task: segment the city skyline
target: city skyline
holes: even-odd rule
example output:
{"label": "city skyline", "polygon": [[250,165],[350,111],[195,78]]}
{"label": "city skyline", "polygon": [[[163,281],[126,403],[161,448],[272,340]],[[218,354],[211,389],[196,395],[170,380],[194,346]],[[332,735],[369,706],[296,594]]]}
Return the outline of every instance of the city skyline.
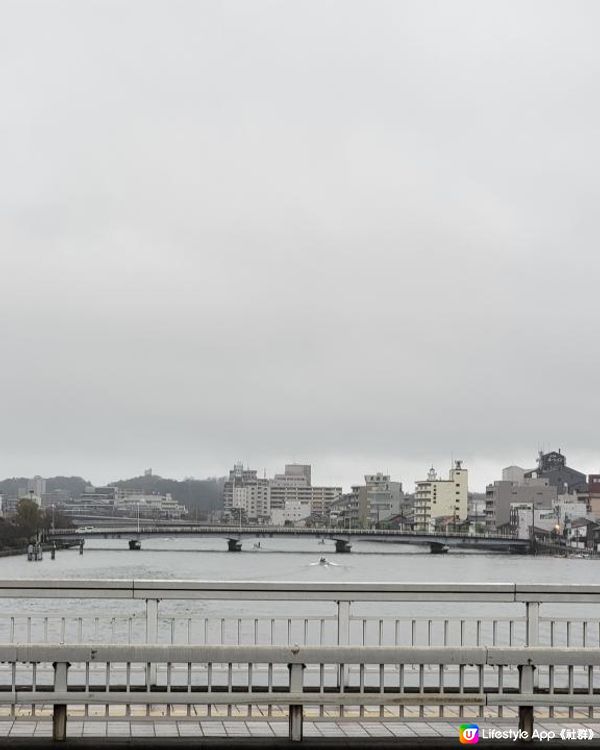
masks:
{"label": "city skyline", "polygon": [[[68,466],[63,472],[52,469],[43,473],[39,471],[21,472],[8,471],[8,464],[4,464],[6,471],[0,471],[1,478],[20,477],[80,476],[89,481],[95,486],[104,486],[112,482],[143,475],[145,470],[151,468],[155,475],[180,481],[188,477],[199,480],[226,477],[234,463],[242,463],[244,467],[256,470],[259,476],[273,477],[276,473],[280,472],[285,464],[311,464],[313,473],[313,485],[342,486],[344,492],[349,491],[350,487],[362,481],[364,474],[380,472],[390,475],[393,480],[402,482],[405,492],[413,492],[415,483],[425,478],[432,465],[439,474],[444,474],[452,467],[455,460],[461,459],[469,471],[469,489],[473,492],[484,492],[488,484],[501,477],[502,469],[515,464],[526,469],[533,469],[536,465],[537,453],[530,453],[532,460],[518,460],[518,457],[504,462],[492,458],[477,465],[473,464],[461,454],[451,455],[444,461],[442,456],[439,461],[412,464],[405,461],[398,461],[390,466],[384,465],[380,462],[372,466],[357,467],[349,461],[343,477],[334,470],[329,474],[315,461],[284,457],[279,461],[267,466],[264,462],[233,459],[225,465],[203,473],[183,470],[179,473],[171,473],[159,464],[151,467],[146,465],[139,469],[126,469],[117,476],[116,471],[99,477]],[[598,473],[600,469],[600,464],[590,459],[587,464],[579,460],[576,453],[561,446],[544,446],[540,451],[561,450],[567,457],[570,465],[575,466],[587,475]],[[355,469],[353,473],[349,468],[352,464]],[[410,472],[411,466],[414,473],[414,478]]]}

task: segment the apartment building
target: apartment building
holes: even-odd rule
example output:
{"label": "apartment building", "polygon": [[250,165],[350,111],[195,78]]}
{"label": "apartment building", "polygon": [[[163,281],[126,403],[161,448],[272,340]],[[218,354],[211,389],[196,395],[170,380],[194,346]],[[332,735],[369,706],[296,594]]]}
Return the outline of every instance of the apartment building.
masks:
{"label": "apartment building", "polygon": [[[279,517],[288,520],[295,520],[300,508],[308,511],[305,518],[324,519],[328,516],[331,505],[337,501],[342,495],[342,488],[330,486],[312,486],[311,479],[312,472],[310,465],[302,464],[286,464],[283,474],[277,474],[269,481],[270,510],[273,524]],[[289,512],[285,513],[287,507]]]}
{"label": "apartment building", "polygon": [[433,466],[428,473],[427,479],[416,482],[416,486],[414,498],[414,527],[415,531],[429,532],[434,530],[436,518],[451,517],[457,522],[463,521],[467,518],[468,510],[468,471],[462,465],[462,461],[455,461],[454,467],[450,469],[448,479],[443,479],[438,476]]}
{"label": "apartment building", "polygon": [[236,463],[230,472],[228,480],[224,484],[223,495],[224,509],[223,513],[226,520],[235,518],[251,523],[265,523],[270,521],[269,479],[259,478],[256,471],[245,467],[240,463]]}

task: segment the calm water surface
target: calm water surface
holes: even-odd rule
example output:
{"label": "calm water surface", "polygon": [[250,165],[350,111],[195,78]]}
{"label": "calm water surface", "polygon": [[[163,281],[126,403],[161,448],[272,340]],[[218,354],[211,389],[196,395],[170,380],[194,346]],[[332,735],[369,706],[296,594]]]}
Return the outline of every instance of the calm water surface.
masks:
{"label": "calm water surface", "polygon": [[[318,539],[262,538],[260,550],[253,547],[257,540],[244,540],[242,553],[229,553],[223,539],[195,537],[153,537],[142,541],[142,551],[129,551],[127,539],[87,540],[83,557],[75,550],[59,551],[54,562],[47,553],[41,562],[28,562],[25,556],[0,558],[0,579],[36,578],[193,579],[212,581],[344,582],[488,582],[595,583],[600,581],[600,560],[595,560],[456,552],[433,556],[426,547],[357,542],[350,554],[336,554],[332,542],[319,543]],[[334,615],[335,603],[320,602],[166,601],[160,604],[163,615],[227,617]],[[486,603],[433,603],[355,604],[352,611],[357,615],[385,616],[490,617],[524,616],[524,606]],[[143,608],[143,602],[120,601],[100,602],[91,600],[72,603],[55,600],[0,600],[0,616],[6,617],[12,612],[90,613],[98,610],[103,614],[133,613]],[[547,613],[573,616],[576,612],[572,605],[544,605]],[[596,605],[580,609],[581,613],[600,621],[600,607]],[[322,566],[317,563],[325,555],[332,565]]]}
{"label": "calm water surface", "polygon": [[[83,557],[75,550],[59,551],[54,562],[47,553],[41,562],[28,562],[25,556],[0,558],[0,579],[32,578],[132,578],[275,581],[290,582],[443,582],[507,582],[596,583],[600,581],[600,560],[572,559],[496,554],[453,552],[443,555],[433,555],[424,547],[363,542],[355,543],[351,554],[336,554],[332,542],[319,543],[317,539],[292,539],[262,538],[260,550],[253,547],[256,540],[244,540],[242,553],[229,553],[224,540],[196,537],[156,537],[143,540],[141,551],[129,551],[126,539],[95,539],[87,541]],[[324,555],[332,564],[327,566],[315,565]]]}

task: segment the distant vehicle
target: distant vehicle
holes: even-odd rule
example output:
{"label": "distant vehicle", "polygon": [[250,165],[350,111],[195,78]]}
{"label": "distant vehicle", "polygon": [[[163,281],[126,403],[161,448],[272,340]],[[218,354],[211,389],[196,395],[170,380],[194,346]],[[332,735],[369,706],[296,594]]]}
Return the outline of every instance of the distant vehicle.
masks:
{"label": "distant vehicle", "polygon": [[85,527],[80,527],[76,530],[80,533],[86,533],[95,531],[95,527],[91,526],[83,526]]}

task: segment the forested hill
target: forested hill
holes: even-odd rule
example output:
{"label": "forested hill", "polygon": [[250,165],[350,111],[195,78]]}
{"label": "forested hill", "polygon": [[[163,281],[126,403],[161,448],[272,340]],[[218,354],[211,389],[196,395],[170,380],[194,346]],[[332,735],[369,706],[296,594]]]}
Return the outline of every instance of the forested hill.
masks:
{"label": "forested hill", "polygon": [[187,479],[180,481],[161,477],[157,475],[143,476],[111,482],[111,486],[115,486],[125,489],[139,489],[148,492],[170,493],[174,498],[185,505],[192,513],[196,510],[203,513],[222,508],[222,494],[224,479]]}

